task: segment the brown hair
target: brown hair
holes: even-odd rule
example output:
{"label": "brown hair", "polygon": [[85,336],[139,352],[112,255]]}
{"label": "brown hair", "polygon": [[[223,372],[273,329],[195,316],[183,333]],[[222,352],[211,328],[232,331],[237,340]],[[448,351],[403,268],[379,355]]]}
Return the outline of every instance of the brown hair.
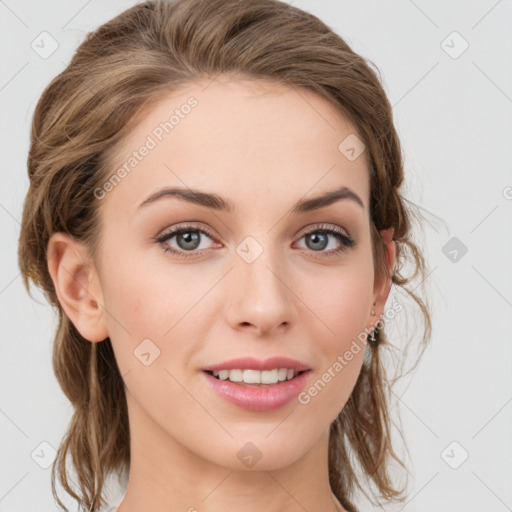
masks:
{"label": "brown hair", "polygon": [[[103,494],[106,476],[128,470],[130,462],[130,437],[124,383],[118,369],[109,337],[102,343],[90,343],[82,337],[61,308],[47,266],[47,244],[52,233],[65,232],[86,243],[95,256],[100,226],[97,201],[92,193],[112,174],[112,150],[122,141],[136,115],[170,91],[202,79],[227,73],[250,79],[262,79],[314,92],[328,101],[355,126],[366,147],[370,185],[370,209],[373,251],[376,272],[386,272],[383,246],[379,231],[393,226],[397,257],[391,283],[402,288],[419,308],[425,325],[420,345],[424,349],[432,333],[428,303],[406,286],[419,276],[422,289],[426,274],[425,261],[411,234],[413,205],[400,192],[404,177],[401,147],[393,122],[392,109],[376,72],[338,36],[317,17],[278,0],[154,0],[135,5],[87,35],[67,67],[48,84],[37,104],[33,118],[28,163],[30,187],[25,200],[18,256],[25,286],[30,293],[29,280],[41,288],[60,316],[54,343],[53,368],[59,383],[75,410],[52,469],[52,493],[64,510],[55,488],[55,473],[66,491],[87,510],[95,511],[104,505]],[[356,487],[368,496],[365,487],[375,486],[377,495],[386,500],[403,500],[403,489],[396,489],[389,470],[393,461],[406,468],[391,446],[389,381],[380,351],[391,346],[382,328],[378,328],[376,342],[366,347],[369,352],[350,398],[331,428],[329,447],[329,478],[333,493],[348,511],[357,510],[352,502]],[[79,487],[75,493],[68,479],[65,460],[69,454],[77,474]],[[405,262],[415,271],[409,276],[401,274]],[[357,464],[362,471],[362,477],[356,476]]]}

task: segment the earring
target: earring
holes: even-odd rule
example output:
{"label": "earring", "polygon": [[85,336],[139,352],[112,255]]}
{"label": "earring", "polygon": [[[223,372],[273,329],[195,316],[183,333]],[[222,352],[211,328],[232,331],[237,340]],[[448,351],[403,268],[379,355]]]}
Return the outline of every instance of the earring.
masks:
{"label": "earring", "polygon": [[[375,330],[376,329],[372,330],[368,337],[368,342],[369,340],[370,344],[374,344],[376,341],[375,334]],[[371,314],[372,316],[375,314],[375,310],[373,309],[372,308]]]}

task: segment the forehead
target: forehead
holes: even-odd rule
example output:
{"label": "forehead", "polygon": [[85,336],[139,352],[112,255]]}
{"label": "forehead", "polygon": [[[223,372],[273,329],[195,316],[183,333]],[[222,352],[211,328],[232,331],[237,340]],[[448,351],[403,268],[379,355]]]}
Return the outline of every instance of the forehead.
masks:
{"label": "forehead", "polygon": [[364,152],[356,159],[347,158],[343,150],[347,140],[360,139],[353,125],[330,103],[311,91],[260,80],[254,81],[220,76],[209,82],[197,82],[164,95],[152,104],[131,123],[131,128],[113,157],[114,172],[124,166],[126,176],[110,195],[109,201],[125,200],[133,211],[144,197],[164,185],[186,186],[214,191],[222,191],[222,195],[251,201],[257,197],[273,200],[289,196],[296,200],[311,191],[312,195],[343,186],[356,190],[366,204],[369,195],[366,156]]}

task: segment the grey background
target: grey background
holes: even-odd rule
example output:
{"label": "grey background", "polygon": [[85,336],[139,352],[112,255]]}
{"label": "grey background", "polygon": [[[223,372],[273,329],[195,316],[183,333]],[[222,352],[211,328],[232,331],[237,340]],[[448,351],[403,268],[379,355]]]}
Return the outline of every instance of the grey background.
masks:
{"label": "grey background", "polygon": [[[434,329],[432,342],[412,380],[397,387],[396,395],[412,465],[411,494],[406,504],[385,509],[399,511],[499,511],[512,509],[511,467],[512,453],[512,278],[512,174],[511,170],[512,80],[512,5],[511,1],[341,0],[296,0],[291,3],[322,18],[358,52],[378,65],[391,102],[404,150],[407,178],[407,197],[439,216],[445,222],[427,226],[424,241],[432,296]],[[67,0],[30,1],[0,0],[0,38],[1,64],[0,89],[2,158],[0,196],[1,257],[0,290],[1,343],[0,372],[0,512],[55,511],[56,507],[51,496],[50,470],[40,466],[51,462],[51,446],[57,449],[72,411],[51,370],[51,346],[57,318],[36,289],[34,302],[25,292],[17,265],[16,251],[23,200],[28,187],[26,162],[31,115],[44,86],[63,69],[85,34],[131,5],[133,1]],[[31,47],[33,41],[42,48],[40,33],[46,30],[59,45],[55,52],[44,58]],[[390,327],[399,339],[402,330],[398,322]],[[120,490],[113,489],[113,502],[118,502]],[[462,256],[461,243],[468,249]]]}

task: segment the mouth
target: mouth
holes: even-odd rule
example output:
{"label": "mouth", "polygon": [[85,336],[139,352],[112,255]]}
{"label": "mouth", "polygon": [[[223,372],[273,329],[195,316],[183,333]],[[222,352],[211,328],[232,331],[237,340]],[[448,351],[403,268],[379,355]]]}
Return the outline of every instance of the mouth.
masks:
{"label": "mouth", "polygon": [[307,384],[308,378],[312,370],[277,368],[277,369],[264,371],[248,369],[228,369],[218,370],[201,369],[207,385],[223,399],[239,408],[254,412],[269,412],[281,408],[294,401]]}
{"label": "mouth", "polygon": [[214,371],[210,370],[202,370],[206,373],[219,381],[225,381],[248,387],[265,387],[274,386],[282,383],[291,381],[303,374],[312,371],[308,370],[296,371],[292,369],[282,368],[264,371],[248,369],[238,369]]}

